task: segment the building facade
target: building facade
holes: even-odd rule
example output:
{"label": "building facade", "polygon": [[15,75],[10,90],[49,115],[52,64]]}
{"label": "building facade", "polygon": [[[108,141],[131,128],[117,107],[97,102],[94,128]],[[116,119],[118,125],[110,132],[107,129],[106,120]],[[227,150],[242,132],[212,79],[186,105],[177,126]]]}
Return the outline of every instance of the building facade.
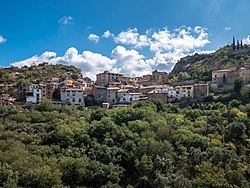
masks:
{"label": "building facade", "polygon": [[212,72],[212,82],[215,88],[216,87],[222,87],[226,85],[230,85],[234,84],[235,80],[238,78],[240,78],[247,83],[249,83],[250,81],[250,68],[249,64],[244,64],[242,65],[238,65],[229,69],[221,70],[217,70]]}
{"label": "building facade", "polygon": [[93,93],[94,97],[95,95],[95,101],[96,99],[97,103],[100,103],[107,102],[107,88],[102,86],[96,86],[92,89],[94,90]]}
{"label": "building facade", "polygon": [[119,77],[124,76],[121,74],[117,73],[113,73],[106,71],[102,72],[104,73],[100,73],[96,75],[96,85],[103,86],[107,86],[111,83],[113,82],[117,82]]}
{"label": "building facade", "polygon": [[117,87],[108,87],[107,90],[107,96],[106,101],[111,104],[115,104],[118,103],[118,94],[119,88]]}
{"label": "building facade", "polygon": [[134,93],[130,92],[127,90],[119,90],[118,93],[118,103],[120,103],[131,104],[133,100],[135,100],[141,97],[142,95],[142,93]]}
{"label": "building facade", "polygon": [[42,98],[43,100],[42,93],[42,88],[38,85],[31,84],[29,87],[29,92],[26,93],[26,102],[29,103],[37,104],[37,103],[41,102]]}
{"label": "building facade", "polygon": [[61,88],[60,93],[61,97],[61,101],[65,103],[66,104],[72,104],[77,105],[84,104],[84,91],[82,89],[78,88]]}
{"label": "building facade", "polygon": [[194,98],[198,100],[200,100],[205,97],[208,96],[209,92],[209,85],[207,84],[195,84],[194,87]]}

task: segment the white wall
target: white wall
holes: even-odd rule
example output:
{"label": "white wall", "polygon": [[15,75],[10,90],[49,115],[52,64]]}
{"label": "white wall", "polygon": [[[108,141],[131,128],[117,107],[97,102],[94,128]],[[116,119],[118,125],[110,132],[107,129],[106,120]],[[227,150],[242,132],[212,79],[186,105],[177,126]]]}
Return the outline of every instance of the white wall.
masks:
{"label": "white wall", "polygon": [[130,103],[133,101],[131,100],[138,99],[142,94],[140,93],[118,93],[118,102],[123,103]]}
{"label": "white wall", "polygon": [[80,104],[84,104],[84,92],[82,91],[76,91],[68,90],[64,91],[66,90],[61,90],[61,101],[65,102],[69,102],[71,104],[76,104],[76,105]]}

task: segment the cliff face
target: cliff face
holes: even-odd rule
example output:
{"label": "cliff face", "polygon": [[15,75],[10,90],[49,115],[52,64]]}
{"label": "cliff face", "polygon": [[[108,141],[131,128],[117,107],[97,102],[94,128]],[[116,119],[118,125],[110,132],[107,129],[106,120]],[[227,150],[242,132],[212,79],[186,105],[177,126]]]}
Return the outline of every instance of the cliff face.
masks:
{"label": "cliff face", "polygon": [[180,74],[181,73],[186,73],[188,74],[190,78],[204,80],[202,81],[207,81],[211,80],[211,72],[215,70],[224,69],[235,66],[238,64],[245,63],[250,63],[250,54],[249,50],[241,51],[232,53],[231,48],[231,46],[226,46],[222,48],[213,53],[209,54],[193,54],[195,55],[185,57],[180,59],[176,64],[170,75],[176,76]]}

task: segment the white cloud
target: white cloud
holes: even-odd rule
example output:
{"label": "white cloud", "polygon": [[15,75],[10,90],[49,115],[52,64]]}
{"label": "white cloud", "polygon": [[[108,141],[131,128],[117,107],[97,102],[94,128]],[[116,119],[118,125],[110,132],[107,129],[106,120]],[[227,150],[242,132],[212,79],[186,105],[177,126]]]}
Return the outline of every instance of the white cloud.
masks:
{"label": "white cloud", "polygon": [[62,17],[59,21],[60,24],[68,25],[69,24],[73,24],[74,20],[73,17],[69,16],[66,16]]}
{"label": "white cloud", "polygon": [[102,36],[104,38],[114,37],[114,34],[112,33],[108,30],[105,32],[104,33]]}
{"label": "white cloud", "polygon": [[158,54],[163,53],[174,53],[178,52],[186,54],[191,52],[198,48],[202,48],[203,47],[207,44],[209,43],[208,36],[208,35],[202,27],[196,26],[196,27],[192,29],[188,28],[181,28],[172,32],[166,28],[162,29],[164,30],[157,31],[152,34],[152,40],[150,40],[150,50]]}
{"label": "white cloud", "polygon": [[230,31],[231,29],[232,28],[228,26],[224,28],[226,32],[227,31]]}
{"label": "white cloud", "polygon": [[36,55],[22,61],[12,63],[11,65],[19,67],[26,66],[31,66],[33,64],[39,64],[45,62],[47,62],[53,58],[56,57],[56,53],[54,52],[49,52],[48,51],[44,52],[41,56],[38,56]]}
{"label": "white cloud", "polygon": [[95,42],[96,44],[99,40],[99,36],[95,34],[90,34],[88,37],[88,39]]}
{"label": "white cloud", "polygon": [[[86,51],[79,53],[76,48],[69,48],[63,56],[58,56],[53,52],[46,52],[40,56],[34,56],[23,61],[13,63],[12,65],[16,66],[29,65],[33,63],[41,63],[44,61],[54,64],[59,63],[69,65],[73,65],[82,69],[83,75],[88,76],[93,79],[95,79],[95,75],[106,70],[110,71],[123,73],[128,76],[140,76],[151,72],[156,69],[162,71],[170,72],[178,60],[183,57],[197,52],[202,53],[208,53],[212,51],[204,51],[203,47],[209,43],[208,34],[205,29],[199,26],[193,28],[189,27],[182,27],[172,30],[165,28],[157,30],[149,29],[144,33],[140,34],[137,29],[130,29],[121,32],[117,35],[112,34],[109,30],[105,32],[102,37],[105,38],[112,38],[114,42],[120,44],[112,50],[111,57],[107,57],[101,54],[88,51]],[[98,43],[99,36],[91,33],[88,38]],[[145,52],[145,49],[149,51],[150,57],[148,57],[141,52]],[[248,36],[244,41],[250,43],[250,37]]]}
{"label": "white cloud", "polygon": [[135,29],[129,29],[126,31],[124,31],[120,32],[117,36],[113,36],[115,42],[118,43],[127,45],[131,45],[136,48],[139,48],[149,46],[149,40],[147,36],[148,35],[140,35],[138,32],[137,28],[133,28]]}
{"label": "white cloud", "polygon": [[142,55],[137,51],[133,49],[131,50],[127,50],[125,47],[121,46],[117,46],[112,52],[112,56],[116,63],[115,64],[112,68],[112,71],[117,72],[124,73],[122,74],[133,76],[142,76],[143,74],[147,74],[151,72],[152,70],[149,64],[145,62],[144,57],[143,55]]}
{"label": "white cloud", "polygon": [[138,39],[139,33],[137,33],[137,29],[135,28],[133,29],[128,29],[127,31],[123,31],[120,33],[119,33],[117,37],[114,37],[115,42],[118,43],[129,45],[136,45]]}
{"label": "white cloud", "polygon": [[247,36],[247,37],[242,40],[243,44],[245,44],[250,45],[250,35]]}
{"label": "white cloud", "polygon": [[7,39],[5,39],[1,34],[0,37],[0,43],[3,43],[7,41]]}
{"label": "white cloud", "polygon": [[89,51],[85,51],[81,54],[79,54],[77,49],[73,47],[72,47],[67,50],[63,56],[56,56],[56,53],[52,52],[45,52],[40,56],[36,56],[38,55],[32,56],[32,57],[22,61],[12,63],[11,65],[14,66],[21,67],[26,65],[27,66],[31,66],[33,63],[38,64],[45,62],[48,62],[52,64],[58,64],[73,65],[79,68],[82,70],[84,75],[88,76],[93,79],[95,79],[95,74],[99,72],[102,72],[106,70],[111,70],[113,66],[115,63],[115,61],[111,59],[100,54],[91,52]]}

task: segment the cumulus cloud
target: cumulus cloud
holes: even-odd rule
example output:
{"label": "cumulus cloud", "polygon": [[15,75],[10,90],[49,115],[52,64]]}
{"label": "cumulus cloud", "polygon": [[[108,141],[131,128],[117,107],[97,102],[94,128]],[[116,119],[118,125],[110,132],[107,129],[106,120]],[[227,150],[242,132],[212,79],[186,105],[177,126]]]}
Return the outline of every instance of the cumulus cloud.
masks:
{"label": "cumulus cloud", "polygon": [[[150,29],[141,34],[136,28],[120,32],[116,35],[107,30],[102,36],[104,38],[112,38],[114,42],[118,44],[112,51],[110,58],[101,54],[88,51],[84,51],[80,54],[77,49],[73,47],[68,49],[63,56],[58,56],[53,52],[46,52],[40,56],[34,56],[25,60],[11,64],[14,66],[30,65],[34,62],[39,63],[46,61],[53,64],[58,64],[73,65],[82,69],[83,75],[87,76],[94,79],[96,74],[105,70],[122,73],[128,76],[140,76],[144,74],[148,74],[155,70],[170,72],[178,60],[183,57],[197,52],[202,53],[208,53],[211,51],[204,51],[203,47],[209,43],[208,34],[205,28],[198,26],[194,27],[181,27],[170,31],[168,28],[164,28],[156,30]],[[93,41],[98,42],[100,37],[94,34],[90,34],[88,38]],[[250,42],[250,37],[248,36],[244,42]],[[145,51],[150,52],[144,55]]]}
{"label": "cumulus cloud", "polygon": [[96,44],[99,40],[99,36],[95,34],[90,34],[88,37],[88,39],[95,42]]}
{"label": "cumulus cloud", "polygon": [[11,63],[13,64],[10,65],[19,67],[26,66],[30,66],[35,63],[35,64],[39,64],[44,62],[48,62],[51,64],[58,64],[73,65],[79,68],[82,70],[84,75],[88,76],[93,79],[95,79],[95,74],[99,72],[102,72],[106,70],[111,70],[113,66],[115,63],[115,61],[109,58],[97,53],[95,53],[88,51],[84,51],[84,52],[80,54],[76,48],[72,47],[67,50],[63,56],[56,56],[56,53],[52,52],[44,52],[42,55],[38,56],[36,55],[22,61]]}
{"label": "cumulus cloud", "polygon": [[113,36],[115,42],[118,43],[127,45],[131,45],[136,48],[144,47],[149,45],[148,37],[145,35],[140,35],[138,32],[137,28],[133,28],[135,29],[128,29],[127,31],[123,31],[118,34],[117,36]]}
{"label": "cumulus cloud", "polygon": [[10,65],[19,67],[26,66],[31,66],[33,64],[37,64],[35,65],[45,62],[50,62],[48,61],[55,57],[56,57],[56,53],[54,52],[49,52],[47,51],[42,54],[43,55],[38,56],[36,55],[24,60],[17,62],[12,63],[12,64]]}
{"label": "cumulus cloud", "polygon": [[148,65],[144,59],[144,56],[137,51],[133,49],[131,50],[127,50],[125,47],[121,46],[117,46],[112,52],[112,58],[114,59],[115,63],[116,64],[112,67],[112,71],[123,73],[123,74],[133,76],[142,76],[143,74],[147,74],[151,72],[152,70],[149,63]]}
{"label": "cumulus cloud", "polygon": [[153,33],[152,35],[152,39],[150,42],[150,50],[157,53],[157,54],[164,53],[175,53],[179,52],[180,55],[190,53],[190,52],[195,50],[195,49],[204,47],[205,45],[209,43],[208,36],[208,34],[206,33],[204,28],[197,26],[196,27],[192,29],[188,28],[183,28],[176,30],[172,32],[166,28],[162,30]]}
{"label": "cumulus cloud", "polygon": [[69,16],[66,16],[62,17],[59,21],[60,24],[62,24],[66,25],[73,24],[74,20],[73,17]]}
{"label": "cumulus cloud", "polygon": [[7,41],[1,34],[0,37],[0,43],[3,43]]}
{"label": "cumulus cloud", "polygon": [[114,37],[114,34],[112,33],[108,30],[107,31],[103,33],[102,37],[105,38]]}

